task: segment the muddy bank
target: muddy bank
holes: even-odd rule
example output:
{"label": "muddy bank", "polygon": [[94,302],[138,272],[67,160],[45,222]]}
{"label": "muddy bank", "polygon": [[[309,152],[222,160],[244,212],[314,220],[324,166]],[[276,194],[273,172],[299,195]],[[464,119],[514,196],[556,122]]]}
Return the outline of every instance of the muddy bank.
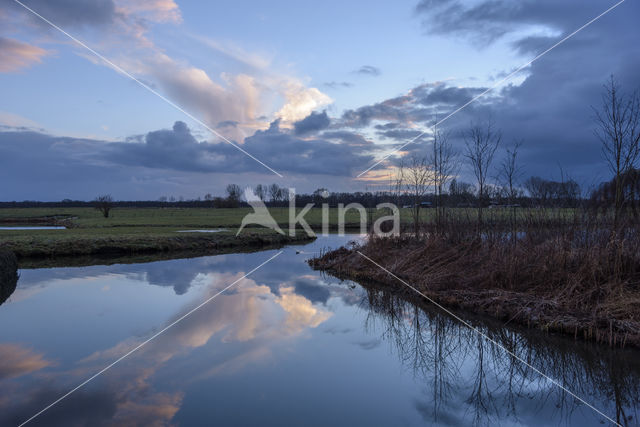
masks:
{"label": "muddy bank", "polygon": [[18,277],[17,269],[18,267],[18,262],[16,257],[11,251],[0,249],[0,304],[4,303],[16,288]]}
{"label": "muddy bank", "polygon": [[266,243],[258,246],[249,246],[251,245],[219,247],[214,250],[209,249],[183,250],[178,250],[167,252],[158,252],[131,254],[127,255],[103,253],[99,254],[68,256],[44,257],[21,257],[18,264],[20,269],[58,268],[61,267],[83,267],[99,265],[130,264],[136,264],[179,259],[195,258],[204,256],[255,252],[281,248],[286,245],[302,245],[307,244],[310,240],[295,240],[297,241],[285,242]]}
{"label": "muddy bank", "polygon": [[372,239],[363,245],[335,250],[308,261],[314,269],[322,270],[342,279],[383,284],[395,289],[398,293],[413,297],[415,292],[358,253],[362,253],[417,289],[429,298],[443,305],[493,317],[508,322],[606,344],[613,347],[640,346],[640,294],[637,253],[627,254],[616,245],[591,249],[587,252],[564,246],[556,241],[529,242],[515,245],[486,243],[480,240],[453,243],[434,237],[418,240],[410,238]]}

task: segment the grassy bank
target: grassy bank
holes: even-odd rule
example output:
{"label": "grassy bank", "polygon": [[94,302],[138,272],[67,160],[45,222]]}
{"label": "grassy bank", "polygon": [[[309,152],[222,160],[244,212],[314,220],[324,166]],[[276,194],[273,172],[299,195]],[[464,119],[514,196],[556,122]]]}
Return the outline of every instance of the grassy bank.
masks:
{"label": "grassy bank", "polygon": [[169,252],[186,251],[205,253],[215,253],[228,248],[242,248],[281,245],[308,240],[307,236],[300,233],[292,237],[283,235],[264,229],[255,229],[245,232],[236,237],[235,233],[228,231],[216,233],[183,233],[172,227],[118,227],[114,228],[77,228],[65,230],[42,230],[10,231],[4,230],[0,232],[0,247],[13,251],[19,258],[36,257],[99,255],[130,255]]}
{"label": "grassy bank", "polygon": [[[22,260],[26,258],[96,256],[123,256],[170,253],[209,254],[232,250],[245,250],[308,241],[308,237],[301,232],[291,238],[263,228],[247,228],[236,238],[235,233],[244,216],[251,209],[229,209],[129,208],[113,209],[111,217],[105,218],[93,208],[28,208],[24,209],[0,209],[0,226],[23,225],[63,225],[69,228],[64,230],[0,230],[0,247],[12,251]],[[222,228],[226,231],[213,233],[182,232],[186,230]]]}
{"label": "grassy bank", "polygon": [[401,293],[414,293],[409,288],[357,253],[361,252],[439,303],[493,316],[502,320],[566,334],[615,346],[640,346],[640,234],[639,228],[628,227],[614,234],[601,223],[581,222],[551,228],[532,223],[518,225],[517,236],[503,229],[479,228],[477,224],[456,224],[416,236],[403,236],[392,238],[372,238],[360,247],[342,248],[309,261],[314,268],[328,271],[341,278],[381,283],[393,286]]}

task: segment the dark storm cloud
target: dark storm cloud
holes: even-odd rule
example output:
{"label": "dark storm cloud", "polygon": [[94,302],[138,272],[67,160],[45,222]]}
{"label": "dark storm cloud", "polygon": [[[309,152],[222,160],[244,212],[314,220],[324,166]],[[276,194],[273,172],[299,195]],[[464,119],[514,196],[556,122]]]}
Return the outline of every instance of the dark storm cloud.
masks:
{"label": "dark storm cloud", "polygon": [[409,121],[410,117],[406,109],[398,106],[398,98],[393,99],[370,105],[363,106],[353,110],[348,110],[343,113],[342,118],[342,125],[346,127],[362,127],[370,125],[373,120],[398,121],[402,122]]}
{"label": "dark storm cloud", "polygon": [[426,32],[430,34],[456,35],[468,38],[476,44],[486,44],[491,43],[509,33],[521,30],[526,26],[543,26],[551,31],[560,31],[575,30],[614,4],[614,2],[604,2],[595,0],[587,1],[576,0],[560,2],[553,0],[526,0],[515,2],[507,0],[485,0],[471,4],[460,0],[421,0],[416,7],[416,12],[423,20],[423,26]]}
{"label": "dark storm cloud", "polygon": [[315,132],[327,128],[330,124],[330,120],[325,110],[321,113],[313,112],[310,115],[299,121],[294,123],[294,130],[296,135],[301,135],[306,134],[311,132]]}
{"label": "dark storm cloud", "polygon": [[411,93],[417,103],[426,106],[459,106],[468,102],[476,96],[486,90],[486,88],[453,87],[442,84],[426,84],[414,88]]}
{"label": "dark storm cloud", "polygon": [[[81,390],[68,397],[63,404],[53,406],[33,423],[43,425],[55,426],[86,425],[105,425],[108,421],[112,421],[117,409],[116,394],[106,391],[87,391]],[[21,396],[22,402],[10,410],[3,411],[0,415],[0,425],[18,425],[28,419],[47,405],[64,394],[68,390],[49,387],[45,384],[40,386],[36,392],[28,396]]]}
{"label": "dark storm cloud", "polygon": [[[103,25],[112,23],[116,18],[117,14],[115,4],[113,0],[58,0],[54,1],[46,0],[23,0],[23,3],[40,15],[54,23],[63,27],[70,26],[84,26]],[[41,26],[48,26],[48,25],[13,1],[11,0],[1,0],[0,4],[11,9],[28,15],[30,20]]]}
{"label": "dark storm cloud", "polygon": [[400,123],[389,122],[389,123],[374,125],[375,129],[383,131],[386,130],[395,129],[402,126],[402,124]]}
{"label": "dark storm cloud", "polygon": [[[601,158],[600,146],[593,134],[592,106],[599,107],[603,82],[613,73],[627,92],[640,87],[637,71],[640,67],[640,28],[637,24],[640,8],[638,3],[626,2],[538,60],[526,69],[524,82],[516,86],[508,82],[449,118],[443,126],[452,130],[452,138],[460,151],[465,147],[460,134],[471,121],[480,122],[491,118],[503,132],[505,145],[517,139],[524,139],[521,158],[526,174],[559,178],[560,168],[573,175],[585,185],[593,185],[595,181],[606,179],[608,173]],[[471,5],[457,0],[421,1],[416,9],[428,33],[461,36],[472,39],[474,43],[488,44],[507,34],[515,52],[524,55],[522,63],[543,51],[614,4],[596,1],[578,2],[533,1],[513,2],[499,0],[485,1]],[[409,140],[413,130],[408,124],[419,124],[422,130],[432,125],[436,115],[441,119],[483,91],[483,87],[461,88],[438,83],[416,86],[405,95],[344,112],[340,120],[343,126],[354,127],[375,126],[381,136],[396,138],[399,144],[404,136]],[[419,151],[419,144],[413,144],[402,150]],[[502,72],[503,77],[509,73],[509,69]]]}
{"label": "dark storm cloud", "polygon": [[321,137],[324,138],[342,142],[347,142],[354,146],[360,146],[369,148],[374,150],[373,143],[360,134],[352,132],[345,130],[338,130],[336,131],[327,131],[322,133]]}
{"label": "dark storm cloud", "polygon": [[534,55],[540,52],[542,52],[555,43],[556,39],[552,37],[542,36],[530,36],[528,37],[522,38],[512,43],[512,45],[518,53],[525,55]]}
{"label": "dark storm cloud", "polygon": [[407,142],[421,135],[425,136],[425,140],[428,135],[424,134],[424,130],[410,129],[394,129],[392,130],[377,132],[377,134],[383,137],[394,140],[402,142]]}
{"label": "dark storm cloud", "polygon": [[378,68],[374,66],[368,65],[363,65],[358,69],[354,71],[354,73],[363,75],[374,76],[380,76],[382,71]]}
{"label": "dark storm cloud", "polygon": [[185,171],[198,172],[210,172],[221,169],[225,161],[225,156],[217,153],[219,147],[215,144],[199,143],[193,136],[185,123],[178,120],[171,130],[161,130],[149,132],[145,137],[144,143],[115,143],[111,145],[111,152],[107,155],[108,159],[118,164]]}
{"label": "dark storm cloud", "polygon": [[[438,114],[442,115],[445,108],[450,108],[461,105],[469,101],[472,97],[481,92],[485,88],[463,88],[451,87],[441,82],[435,82],[414,87],[405,95],[392,98],[375,104],[363,106],[353,110],[348,110],[343,113],[339,124],[343,126],[357,128],[371,125],[373,121],[386,121],[396,123],[388,126],[398,127],[405,126],[410,122],[418,122],[427,123],[435,120]],[[379,124],[375,126],[387,126]]]}
{"label": "dark storm cloud", "polygon": [[314,280],[303,278],[298,278],[294,283],[295,293],[304,297],[314,303],[319,303],[326,304],[331,294],[327,286]]}
{"label": "dark storm cloud", "polygon": [[[149,192],[159,195],[171,195],[174,189],[199,186],[210,180],[209,173],[265,173],[262,166],[229,144],[222,142],[218,143],[198,142],[184,122],[176,122],[172,129],[159,130],[127,138],[125,142],[115,142],[54,136],[38,132],[13,130],[0,132],[0,181],[20,184],[3,191],[3,200],[20,200],[33,197],[48,200],[59,200],[69,197],[92,198],[101,193],[112,193],[116,197],[124,189],[131,199],[149,197]],[[301,139],[288,130],[280,128],[279,122],[274,122],[268,130],[260,131],[245,139],[242,148],[278,171],[291,174],[349,176],[374,160],[370,153],[373,144],[349,132],[310,139]],[[85,188],[80,196],[71,183],[77,184]],[[72,186],[75,190],[73,196],[69,193]]]}
{"label": "dark storm cloud", "polygon": [[[364,146],[359,142],[354,142],[343,140],[339,142],[331,142],[321,138],[309,140],[302,140],[279,128],[279,121],[275,121],[268,130],[258,131],[252,136],[245,139],[244,148],[252,154],[276,169],[303,174],[316,174],[346,176],[353,176],[353,173],[371,162],[373,158],[368,149],[372,144]],[[251,160],[244,156],[239,160],[245,164]]]}
{"label": "dark storm cloud", "polygon": [[[194,172],[263,172],[259,164],[229,144],[222,142],[216,144],[197,141],[183,122],[176,122],[172,130],[163,130],[151,132],[146,135],[144,143],[113,143],[107,158],[113,162],[126,165]],[[331,142],[325,139],[301,139],[285,130],[280,129],[279,122],[274,122],[268,130],[260,131],[245,139],[242,148],[277,171],[310,174],[349,176],[354,171],[373,159],[366,151],[362,144],[344,140],[338,143]],[[311,121],[299,125],[303,128],[310,129],[321,124],[327,113],[313,115]]]}
{"label": "dark storm cloud", "polygon": [[[168,176],[164,170],[155,170],[139,167],[126,167],[107,160],[113,149],[112,142],[77,138],[59,137],[32,131],[0,131],[0,182],[13,183],[3,188],[1,200],[22,200],[26,199],[45,200],[61,200],[65,198],[77,198],[90,200],[98,194],[112,194],[117,198],[125,190],[129,199],[148,199],[150,195],[172,194],[166,191],[174,191],[178,183],[175,176]],[[194,185],[201,184],[191,180]]]}

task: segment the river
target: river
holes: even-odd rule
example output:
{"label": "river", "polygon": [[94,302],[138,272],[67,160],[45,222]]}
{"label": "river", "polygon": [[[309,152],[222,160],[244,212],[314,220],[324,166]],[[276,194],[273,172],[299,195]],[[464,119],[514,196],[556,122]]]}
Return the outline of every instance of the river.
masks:
{"label": "river", "polygon": [[[278,256],[243,279],[243,275],[277,254],[277,250],[140,263],[21,270],[17,289],[0,308],[0,425],[19,425],[103,369],[109,368],[33,419],[28,425],[64,426],[83,425],[225,425],[366,426],[461,425],[610,425],[609,417],[625,425],[637,425],[640,396],[640,350],[615,350],[465,314],[465,319],[499,346],[429,304],[405,300],[386,289],[339,280],[310,269],[305,260],[319,251],[343,245],[355,237],[331,235],[306,245],[284,247]],[[502,345],[518,356],[513,358]],[[137,348],[115,364],[110,364]]]}

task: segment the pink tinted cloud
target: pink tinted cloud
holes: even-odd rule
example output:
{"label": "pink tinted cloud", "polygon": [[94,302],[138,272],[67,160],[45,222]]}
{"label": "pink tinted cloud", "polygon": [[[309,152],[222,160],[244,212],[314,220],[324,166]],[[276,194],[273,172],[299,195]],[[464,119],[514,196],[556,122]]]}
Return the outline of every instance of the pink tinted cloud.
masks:
{"label": "pink tinted cloud", "polygon": [[10,38],[0,37],[0,72],[12,72],[20,70],[42,61],[42,57],[50,53],[42,48],[35,46]]}

